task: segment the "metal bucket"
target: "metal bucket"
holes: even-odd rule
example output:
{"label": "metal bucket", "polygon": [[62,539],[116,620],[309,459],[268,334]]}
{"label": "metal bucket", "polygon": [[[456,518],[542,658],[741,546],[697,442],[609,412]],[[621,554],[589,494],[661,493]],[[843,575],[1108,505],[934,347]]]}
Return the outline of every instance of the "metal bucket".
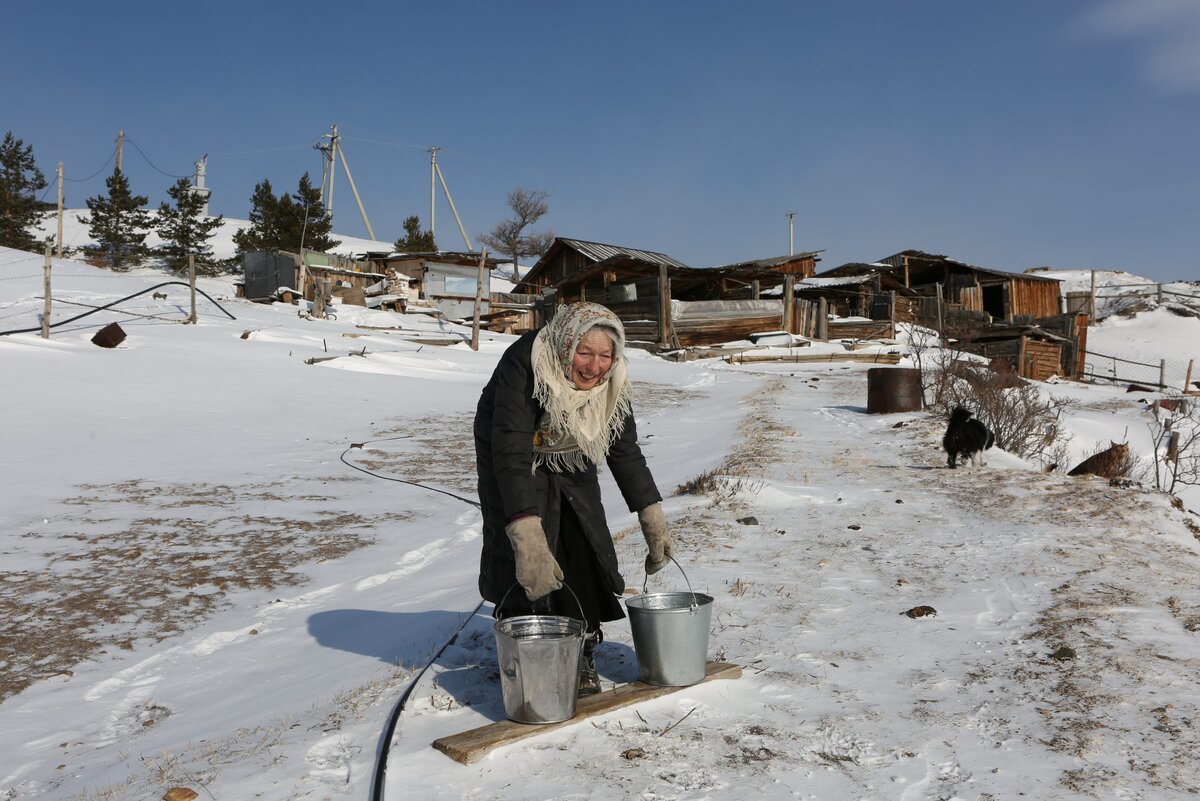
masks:
{"label": "metal bucket", "polygon": [[[494,625],[502,693],[507,717],[516,722],[532,724],[553,723],[570,719],[575,716],[583,644],[586,627],[581,606],[581,619],[555,615],[527,615],[498,619]],[[511,587],[496,607],[496,614],[502,606]]]}
{"label": "metal bucket", "polygon": [[[625,602],[630,621],[640,680],[647,684],[662,686],[685,686],[697,683],[705,677],[713,598],[707,595],[693,592],[684,572],[685,581],[688,585],[688,592],[645,593],[645,583],[642,594],[628,598]],[[683,574],[682,568],[672,556],[672,560]]]}

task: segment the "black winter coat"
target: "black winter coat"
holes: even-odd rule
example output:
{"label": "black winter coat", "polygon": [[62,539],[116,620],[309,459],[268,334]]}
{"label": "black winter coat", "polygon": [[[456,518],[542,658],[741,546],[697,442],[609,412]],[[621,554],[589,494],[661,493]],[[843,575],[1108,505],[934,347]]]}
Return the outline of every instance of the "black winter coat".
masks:
{"label": "black winter coat", "polygon": [[[590,465],[583,471],[557,473],[542,467],[533,472],[533,434],[544,409],[533,397],[534,382],[531,354],[535,332],[527,333],[512,344],[501,358],[480,399],[474,424],[479,496],[484,518],[479,590],[483,598],[496,604],[515,582],[515,558],[504,527],[513,514],[524,513],[540,515],[551,553],[556,553],[563,502],[570,504],[580,521],[613,595],[623,593],[624,585],[603,508],[596,466]],[[622,432],[607,454],[607,463],[630,511],[637,511],[662,500],[640,449],[633,415],[627,416]]]}

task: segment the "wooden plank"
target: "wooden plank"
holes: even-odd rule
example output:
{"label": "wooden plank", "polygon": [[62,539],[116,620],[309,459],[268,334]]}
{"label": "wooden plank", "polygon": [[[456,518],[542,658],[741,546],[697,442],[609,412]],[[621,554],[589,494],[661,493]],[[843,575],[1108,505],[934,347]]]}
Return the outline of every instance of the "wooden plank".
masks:
{"label": "wooden plank", "polygon": [[842,362],[859,362],[885,364],[898,364],[901,359],[900,354],[892,353],[868,353],[847,351],[815,354],[782,354],[777,356],[773,355],[737,354],[725,357],[725,361],[730,364],[737,364],[767,362],[809,363]]}
{"label": "wooden plank", "polygon": [[[653,699],[689,688],[651,686],[638,681],[579,699],[575,717],[558,723],[538,724],[524,724],[507,720],[496,722],[464,732],[437,739],[432,743],[433,747],[458,762],[468,764],[477,761],[495,748],[572,725],[585,719],[610,712],[637,703]],[[742,672],[739,665],[722,662],[709,662],[706,666],[706,675],[699,683],[722,679],[738,679]]]}

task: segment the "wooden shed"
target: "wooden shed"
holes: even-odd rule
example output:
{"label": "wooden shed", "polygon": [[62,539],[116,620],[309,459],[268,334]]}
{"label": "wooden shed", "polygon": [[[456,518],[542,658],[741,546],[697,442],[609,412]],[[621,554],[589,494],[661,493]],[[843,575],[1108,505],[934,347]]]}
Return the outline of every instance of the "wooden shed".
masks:
{"label": "wooden shed", "polygon": [[[481,253],[442,251],[425,253],[367,253],[367,259],[377,273],[386,273],[389,268],[417,281],[418,297],[435,305],[448,319],[464,319],[472,316],[479,273]],[[489,257],[485,265],[483,294],[485,315],[491,312],[492,291],[490,281],[491,271],[501,264],[498,260]]]}
{"label": "wooden shed", "polygon": [[649,343],[661,348],[678,348],[743,339],[754,333],[784,330],[796,332],[796,308],[789,292],[780,291],[775,298],[763,297],[766,290],[790,288],[805,269],[810,271],[817,260],[817,252],[702,269],[692,268],[662,253],[585,241],[559,238],[517,287],[517,292],[553,291],[556,303],[591,301],[610,307],[622,320],[630,341]]}
{"label": "wooden shed", "polygon": [[1002,359],[1008,362],[1020,377],[1042,381],[1054,376],[1074,375],[1076,366],[1070,358],[1074,351],[1073,343],[1068,339],[1044,330],[1037,326],[1019,326],[998,325],[976,330],[970,339],[958,343],[962,350],[992,359]]}
{"label": "wooden shed", "polygon": [[1012,273],[975,266],[946,257],[915,250],[907,250],[879,261],[890,268],[891,276],[896,283],[915,290],[918,295],[935,295],[940,283],[943,302],[962,305],[966,310],[989,313],[993,319],[1015,322],[1028,321],[1061,313],[1061,282],[1053,278],[1023,273]]}

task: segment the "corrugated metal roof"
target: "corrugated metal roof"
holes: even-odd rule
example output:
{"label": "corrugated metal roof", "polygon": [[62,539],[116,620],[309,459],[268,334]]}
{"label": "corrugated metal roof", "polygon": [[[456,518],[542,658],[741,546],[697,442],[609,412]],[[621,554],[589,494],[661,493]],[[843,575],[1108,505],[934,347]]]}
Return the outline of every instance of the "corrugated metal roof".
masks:
{"label": "corrugated metal roof", "polygon": [[662,253],[655,252],[566,238],[560,238],[561,242],[570,246],[586,256],[598,262],[612,257],[623,256],[657,264],[687,269],[688,266]]}
{"label": "corrugated metal roof", "polygon": [[821,288],[825,287],[858,285],[872,281],[875,276],[868,274],[827,277],[809,277],[795,283],[795,288]]}
{"label": "corrugated metal roof", "polygon": [[772,267],[809,258],[819,261],[818,255],[824,251],[822,250],[795,253],[785,256],[766,258],[722,265],[712,268],[713,269],[760,268],[768,269]]}

